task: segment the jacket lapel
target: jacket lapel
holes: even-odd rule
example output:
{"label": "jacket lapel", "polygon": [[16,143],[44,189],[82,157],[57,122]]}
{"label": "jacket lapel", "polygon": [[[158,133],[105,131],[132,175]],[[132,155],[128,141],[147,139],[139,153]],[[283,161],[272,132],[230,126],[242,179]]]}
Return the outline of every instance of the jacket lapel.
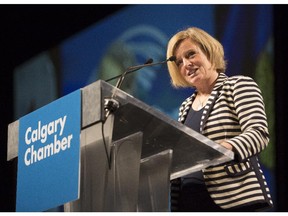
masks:
{"label": "jacket lapel", "polygon": [[219,95],[224,83],[227,79],[228,78],[224,73],[220,73],[217,79],[214,87],[208,99],[207,103],[204,108],[202,118],[201,116],[200,128],[200,132],[203,133],[204,125],[205,125],[213,107]]}

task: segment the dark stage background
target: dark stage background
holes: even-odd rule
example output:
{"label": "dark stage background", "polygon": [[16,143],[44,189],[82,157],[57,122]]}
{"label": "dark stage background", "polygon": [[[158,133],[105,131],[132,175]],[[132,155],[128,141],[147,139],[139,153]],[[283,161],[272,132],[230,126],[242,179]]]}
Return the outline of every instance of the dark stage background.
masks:
{"label": "dark stage background", "polygon": [[[100,78],[106,79],[116,74],[107,74],[111,68],[106,68],[107,64],[117,63],[118,70],[126,67],[144,62],[147,57],[153,57],[154,61],[162,61],[165,57],[165,40],[177,31],[177,22],[180,29],[192,25],[202,27],[217,38],[223,43],[228,61],[228,75],[239,74],[245,74],[254,77],[262,89],[269,114],[270,122],[271,148],[263,154],[261,160],[268,178],[275,206],[274,211],[287,211],[287,192],[288,172],[286,167],[288,163],[286,138],[287,106],[287,86],[286,82],[287,64],[287,32],[285,24],[287,17],[288,7],[284,5],[191,5],[179,6],[165,5],[161,14],[160,5],[30,5],[0,5],[1,32],[0,37],[1,104],[0,139],[0,211],[15,211],[17,161],[6,162],[7,125],[31,111],[51,101]],[[143,71],[141,79],[133,76],[133,82],[147,91],[141,91],[130,86],[124,86],[128,92],[152,106],[161,110],[174,118],[177,107],[184,97],[192,92],[180,91],[178,99],[167,104],[169,96],[178,93],[163,84],[160,90],[169,89],[169,94],[157,96],[164,100],[152,99],[149,95],[153,92],[157,92],[157,85],[161,79],[168,83],[166,69],[162,67],[154,70],[159,70],[160,77],[152,77],[149,71]],[[36,89],[43,89],[47,82],[40,82],[41,87],[36,85],[32,78],[48,76],[46,72],[42,74],[26,74],[27,69],[31,68],[35,61],[38,69],[41,62],[48,63],[53,66],[53,76],[47,77],[53,81],[45,87],[50,92],[43,97],[24,97],[24,92],[34,95]],[[153,39],[146,40],[147,35],[142,35],[138,38],[139,30],[130,28],[137,19],[140,24],[146,23],[144,27],[151,35],[156,34]],[[97,31],[102,31],[106,40],[113,40],[113,46],[107,48],[96,45],[95,41],[102,43],[103,38],[97,38]],[[137,51],[134,47],[141,48],[139,41],[148,41],[145,47],[152,43],[153,50],[145,56],[141,49]],[[116,50],[127,50],[122,47],[130,48],[123,56],[131,55],[129,59],[114,58]],[[113,38],[119,38],[126,42],[125,47]],[[101,58],[97,51],[106,50]],[[72,59],[79,65],[68,65]],[[149,22],[153,23],[158,29],[151,28]],[[118,65],[125,60],[128,65]],[[24,77],[29,78],[29,82],[23,82]],[[117,34],[126,28],[127,32]],[[159,12],[159,16],[153,17],[152,15]],[[175,15],[166,17],[168,13]],[[144,29],[142,24],[138,29]],[[83,52],[85,46],[89,47]],[[133,17],[133,12],[138,15]]]}

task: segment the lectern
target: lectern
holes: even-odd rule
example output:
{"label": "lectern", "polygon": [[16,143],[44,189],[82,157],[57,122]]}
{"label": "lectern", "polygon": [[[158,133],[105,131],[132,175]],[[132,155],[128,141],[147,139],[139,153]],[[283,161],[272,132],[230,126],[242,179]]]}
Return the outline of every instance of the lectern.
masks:
{"label": "lectern", "polygon": [[[80,195],[78,200],[64,204],[64,211],[87,211],[116,212],[129,211],[169,211],[169,196],[170,180],[195,172],[209,166],[223,163],[232,160],[234,156],[232,151],[226,149],[218,144],[180,123],[170,118],[158,110],[151,107],[121,90],[103,81],[99,80],[81,89],[81,116],[80,161]],[[17,157],[18,135],[18,120],[8,125],[8,160]],[[104,109],[106,100],[116,101],[120,105],[106,119]]]}

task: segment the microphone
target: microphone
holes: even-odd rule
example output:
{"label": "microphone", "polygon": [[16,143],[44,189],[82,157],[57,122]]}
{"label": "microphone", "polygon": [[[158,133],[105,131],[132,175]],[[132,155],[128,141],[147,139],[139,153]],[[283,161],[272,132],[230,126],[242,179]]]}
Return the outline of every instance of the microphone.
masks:
{"label": "microphone", "polygon": [[119,78],[116,85],[111,97],[104,100],[104,109],[106,113],[104,123],[110,114],[112,112],[116,111],[119,107],[120,105],[118,101],[114,99],[114,97],[116,93],[116,89],[120,89],[121,86],[126,75],[130,73],[134,72],[145,67],[158,65],[166,63],[169,61],[173,61],[177,60],[175,56],[172,56],[167,59],[163,61],[159,62],[153,63],[153,59],[148,59],[145,63],[141,65],[131,66],[126,69],[123,73],[117,76],[111,78],[105,81],[107,82],[117,78]]}
{"label": "microphone", "polygon": [[120,77],[117,82],[115,87],[119,89],[123,82],[125,77],[128,73],[131,73],[136,71],[148,65],[151,65],[153,62],[153,58],[152,60],[151,58],[147,60],[146,63],[142,64],[143,65],[132,66],[128,67],[124,72],[125,73],[120,74]]}
{"label": "microphone", "polygon": [[[128,74],[136,71],[140,69],[145,67],[159,65],[159,64],[163,64],[169,61],[175,61],[176,59],[176,57],[174,56],[172,56],[167,59],[161,62],[159,62],[153,63],[153,59],[151,59],[151,58],[146,61],[147,62],[141,65],[131,66],[127,68],[124,72],[124,73],[121,74],[114,77],[110,78],[104,81],[108,82],[112,80],[116,79],[120,77],[122,77],[122,80],[120,84],[120,86],[123,81],[124,77]],[[120,87],[119,85],[118,87]],[[119,83],[119,80],[118,81]]]}
{"label": "microphone", "polygon": [[123,75],[126,71],[126,74],[128,74],[135,71],[140,69],[147,64],[149,64],[153,63],[153,59],[151,58],[149,58],[143,65],[131,66],[127,68],[124,72],[124,73],[121,74],[114,77],[110,78],[104,81],[108,82],[115,79],[120,77],[123,76]]}

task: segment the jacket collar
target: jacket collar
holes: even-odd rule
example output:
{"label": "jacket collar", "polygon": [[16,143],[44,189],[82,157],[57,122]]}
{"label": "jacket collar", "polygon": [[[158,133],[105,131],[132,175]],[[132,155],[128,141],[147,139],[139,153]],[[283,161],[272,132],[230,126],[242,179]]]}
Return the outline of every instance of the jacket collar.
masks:
{"label": "jacket collar", "polygon": [[224,73],[219,73],[218,77],[211,93],[209,98],[208,99],[206,106],[205,105],[204,109],[200,124],[200,132],[203,133],[204,125],[205,125],[210,113],[214,106],[215,102],[216,101],[225,82],[228,78]]}
{"label": "jacket collar", "polygon": [[216,90],[217,92],[220,87],[221,89],[224,83],[228,78],[228,76],[227,76],[223,73],[219,73],[218,77],[212,91],[215,91]]}

